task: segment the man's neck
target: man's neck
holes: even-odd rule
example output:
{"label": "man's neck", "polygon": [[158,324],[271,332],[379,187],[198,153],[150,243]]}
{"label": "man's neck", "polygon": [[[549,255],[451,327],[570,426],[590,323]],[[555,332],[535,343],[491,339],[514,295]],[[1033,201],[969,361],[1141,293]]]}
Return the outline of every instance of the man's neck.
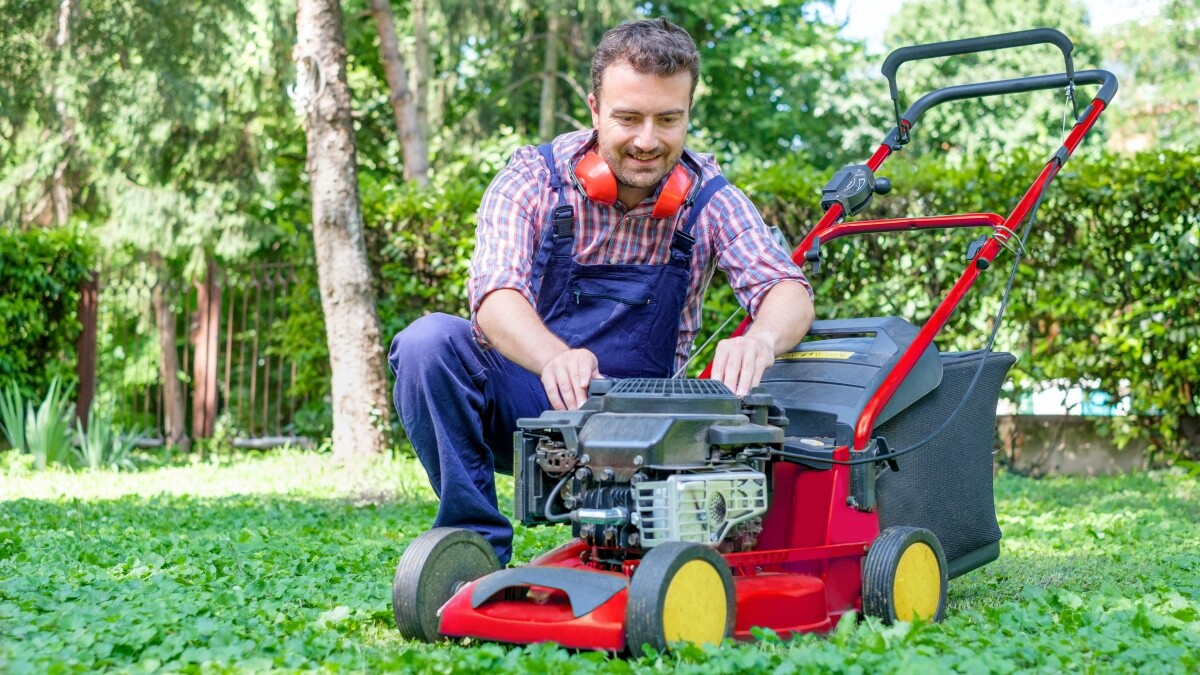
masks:
{"label": "man's neck", "polygon": [[627,209],[633,209],[645,199],[654,193],[657,185],[647,188],[640,188],[618,184],[618,200],[625,205]]}

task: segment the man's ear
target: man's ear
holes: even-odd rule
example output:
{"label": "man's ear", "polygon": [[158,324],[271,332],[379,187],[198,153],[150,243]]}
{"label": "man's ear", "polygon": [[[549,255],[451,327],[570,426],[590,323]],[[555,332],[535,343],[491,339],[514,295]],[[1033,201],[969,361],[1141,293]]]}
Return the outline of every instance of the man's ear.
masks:
{"label": "man's ear", "polygon": [[594,93],[588,93],[588,102],[594,128],[599,128],[599,101]]}

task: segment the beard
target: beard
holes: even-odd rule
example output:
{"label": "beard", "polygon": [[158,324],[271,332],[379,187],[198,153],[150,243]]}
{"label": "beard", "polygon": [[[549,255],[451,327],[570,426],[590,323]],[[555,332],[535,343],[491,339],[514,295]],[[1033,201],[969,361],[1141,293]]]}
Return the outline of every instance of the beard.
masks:
{"label": "beard", "polygon": [[654,164],[634,167],[629,165],[631,150],[619,150],[600,144],[600,155],[612,169],[618,185],[622,186],[642,189],[654,187],[674,169],[682,154],[682,148],[670,154],[667,148],[661,147],[646,153],[636,153],[644,157],[654,157]]}

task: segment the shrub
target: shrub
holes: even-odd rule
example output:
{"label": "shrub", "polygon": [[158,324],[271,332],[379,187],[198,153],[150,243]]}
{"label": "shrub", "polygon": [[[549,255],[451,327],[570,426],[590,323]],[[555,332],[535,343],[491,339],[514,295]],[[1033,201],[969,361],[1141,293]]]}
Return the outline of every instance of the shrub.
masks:
{"label": "shrub", "polygon": [[35,468],[43,469],[52,464],[65,464],[70,460],[71,424],[74,408],[71,397],[73,392],[70,387],[62,387],[60,381],[56,376],[52,381],[45,399],[35,408],[31,403],[27,405],[24,424],[25,434],[25,448],[34,458]]}
{"label": "shrub", "polygon": [[[1116,400],[1129,395],[1132,415],[1107,427],[1118,443],[1139,435],[1176,456],[1200,445],[1200,391],[1191,375],[1200,369],[1200,161],[1183,153],[1113,154],[1085,146],[1053,182],[1040,209],[996,345],[1020,357],[1012,375],[1018,394],[1043,382],[1098,383],[1096,389]],[[475,164],[440,175],[431,189],[395,184],[369,176],[363,177],[363,205],[385,345],[394,333],[426,312],[439,311],[466,316],[466,283],[477,203],[504,154],[492,151]],[[923,323],[962,272],[968,245],[979,231],[927,231],[845,238],[823,245],[823,270],[812,277],[819,318],[897,315]],[[910,163],[902,155],[885,164],[880,174],[892,178],[896,188],[855,219],[917,216],[987,211],[1008,214],[1048,157],[1016,152],[998,159],[979,158],[954,165],[932,155]],[[820,189],[831,175],[794,160],[771,164],[731,163],[730,177],[758,205],[767,223],[780,226],[795,246],[820,217]],[[315,405],[303,415],[312,421],[327,420],[328,362],[314,271],[294,289],[290,317],[280,342],[282,352],[304,355],[307,363],[295,380]],[[937,343],[944,350],[978,349],[989,331],[1013,256],[1004,252],[955,311]],[[701,342],[738,308],[727,285],[718,274],[707,294]],[[712,346],[694,360],[689,371],[697,374],[710,358]]]}
{"label": "shrub", "polygon": [[139,441],[150,436],[146,431],[126,432],[122,425],[115,423],[112,410],[94,409],[90,413],[85,429],[76,428],[75,432],[76,446],[72,448],[74,460],[79,465],[93,470],[98,469],[134,470],[136,467],[129,454]]}
{"label": "shrub", "polygon": [[80,330],[77,313],[81,285],[87,278],[92,265],[94,244],[89,237],[72,228],[19,230],[0,228],[0,315],[4,320],[0,322],[0,382],[12,382],[23,392],[41,391],[56,376],[69,383],[75,378],[73,367],[76,343]]}
{"label": "shrub", "polygon": [[[1193,382],[1200,365],[1200,159],[1181,153],[1114,154],[1084,149],[1072,160],[1050,186],[1033,228],[997,346],[1020,356],[1012,377],[1020,389],[1048,381],[1099,382],[1097,389],[1115,400],[1130,396],[1132,417],[1115,420],[1109,430],[1118,442],[1145,435],[1161,448],[1177,454],[1200,446],[1200,390]],[[892,314],[923,322],[961,273],[967,245],[980,232],[946,231],[873,235],[841,239],[823,247],[824,269],[814,280],[819,316],[824,318]],[[911,163],[896,157],[879,172],[894,180],[896,189],[855,219],[992,211],[1007,215],[1048,158],[1026,153],[952,166],[934,157]],[[779,165],[745,177],[742,182],[768,221],[782,225],[796,244],[819,217],[819,190],[825,179],[804,167]],[[977,348],[987,333],[1013,257],[1005,252],[965,299],[938,340],[943,349]]]}

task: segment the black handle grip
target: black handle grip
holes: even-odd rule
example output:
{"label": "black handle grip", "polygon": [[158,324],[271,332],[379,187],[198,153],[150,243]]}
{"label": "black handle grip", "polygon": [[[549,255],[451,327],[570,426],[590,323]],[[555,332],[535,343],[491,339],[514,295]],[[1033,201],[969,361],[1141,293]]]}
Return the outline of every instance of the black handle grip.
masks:
{"label": "black handle grip", "polygon": [[[991,96],[1061,88],[1066,87],[1072,80],[1065,73],[953,86],[936,90],[925,95],[912,104],[903,114],[902,119],[910,124],[910,128],[915,125],[923,113],[935,106],[945,102]],[[1078,72],[1073,80],[1077,84],[1100,84],[1101,88],[1096,96],[1108,106],[1117,89],[1117,80],[1113,73],[1103,70],[1087,70]]]}
{"label": "black handle grip", "polygon": [[1068,79],[1075,77],[1072,59],[1073,44],[1067,36],[1058,30],[1049,28],[1039,28],[1023,31],[905,47],[893,51],[885,60],[882,71],[889,83],[891,99],[898,100],[898,90],[895,77],[898,67],[905,62],[947,56],[968,54],[986,51],[1047,43],[1057,46],[1063,52]]}

